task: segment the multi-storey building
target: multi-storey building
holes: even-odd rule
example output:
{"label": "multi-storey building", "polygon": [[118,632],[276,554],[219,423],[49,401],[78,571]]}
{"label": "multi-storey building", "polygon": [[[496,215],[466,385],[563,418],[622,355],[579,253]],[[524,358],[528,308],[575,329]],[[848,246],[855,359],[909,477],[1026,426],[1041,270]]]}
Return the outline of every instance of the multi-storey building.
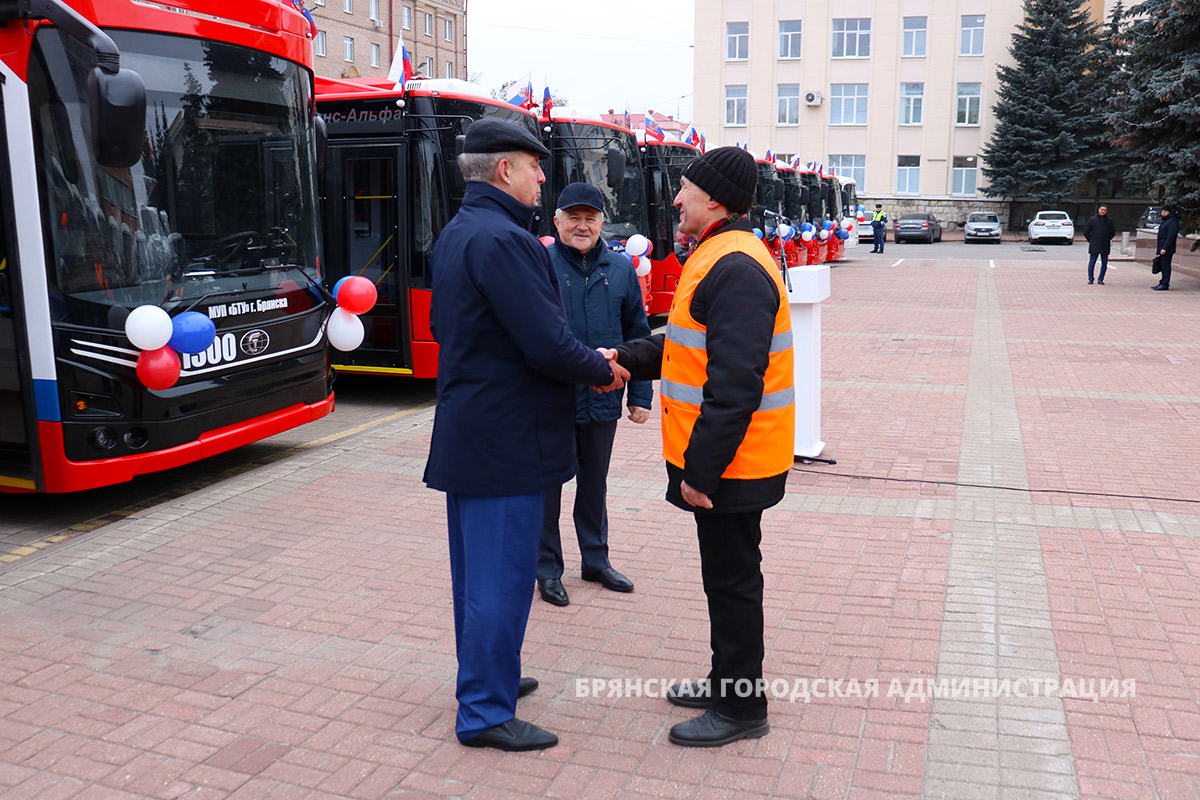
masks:
{"label": "multi-storey building", "polygon": [[402,36],[416,75],[440,78],[447,77],[466,78],[466,0],[308,0],[306,6],[312,14],[318,30],[314,45],[316,73],[320,75],[335,78],[386,75]]}
{"label": "multi-storey building", "polygon": [[[973,197],[982,185],[979,156],[994,127],[992,108],[997,98],[997,67],[1010,62],[1011,35],[1023,19],[1023,3],[1009,0],[696,0],[694,125],[708,128],[710,145],[744,142],[760,153],[770,148],[782,156],[799,155],[805,162],[818,161],[856,179],[860,194],[872,196]],[[1089,0],[1088,9],[1097,20],[1105,18],[1114,0]]]}

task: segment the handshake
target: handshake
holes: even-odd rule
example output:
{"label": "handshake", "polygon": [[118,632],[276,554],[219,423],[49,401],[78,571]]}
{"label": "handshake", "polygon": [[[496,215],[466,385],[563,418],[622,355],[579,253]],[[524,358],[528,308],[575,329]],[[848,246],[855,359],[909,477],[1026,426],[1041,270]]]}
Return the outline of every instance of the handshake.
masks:
{"label": "handshake", "polygon": [[607,392],[622,389],[626,383],[630,380],[630,372],[617,363],[617,351],[613,349],[603,348],[596,348],[606,358],[612,371],[614,378],[613,382],[606,386],[594,386],[593,388],[598,392]]}

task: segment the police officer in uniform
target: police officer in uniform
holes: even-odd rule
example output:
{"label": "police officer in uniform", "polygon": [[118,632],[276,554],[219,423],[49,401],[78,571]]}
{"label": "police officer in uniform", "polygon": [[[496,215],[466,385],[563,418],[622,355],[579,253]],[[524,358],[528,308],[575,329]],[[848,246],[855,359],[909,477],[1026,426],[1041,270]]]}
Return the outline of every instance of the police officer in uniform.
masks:
{"label": "police officer in uniform", "polygon": [[887,219],[886,215],[882,209],[882,205],[877,203],[873,214],[871,223],[873,232],[873,243],[874,249],[870,252],[875,253],[883,253],[886,239],[886,231]]}

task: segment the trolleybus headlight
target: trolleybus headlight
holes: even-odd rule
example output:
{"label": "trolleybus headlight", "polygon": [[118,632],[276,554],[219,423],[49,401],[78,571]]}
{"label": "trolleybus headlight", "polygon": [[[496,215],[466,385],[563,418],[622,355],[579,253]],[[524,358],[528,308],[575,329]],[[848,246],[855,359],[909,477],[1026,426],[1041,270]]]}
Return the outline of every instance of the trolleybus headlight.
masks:
{"label": "trolleybus headlight", "polygon": [[118,437],[116,432],[111,428],[106,426],[102,426],[93,429],[88,436],[88,440],[91,445],[97,449],[106,450],[113,448],[118,443]]}
{"label": "trolleybus headlight", "polygon": [[148,442],[148,435],[146,431],[139,427],[133,427],[124,434],[123,439],[125,445],[131,449],[136,450],[143,448]]}

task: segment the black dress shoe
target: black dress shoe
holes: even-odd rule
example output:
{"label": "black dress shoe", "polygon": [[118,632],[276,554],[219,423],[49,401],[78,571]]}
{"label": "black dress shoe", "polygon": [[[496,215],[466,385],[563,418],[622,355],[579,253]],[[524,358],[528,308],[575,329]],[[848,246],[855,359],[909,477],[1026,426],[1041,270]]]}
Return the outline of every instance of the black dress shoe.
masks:
{"label": "black dress shoe", "polygon": [[1152,286],[1153,290],[1169,290],[1169,286],[1161,284],[1160,284],[1153,287]]}
{"label": "black dress shoe", "polygon": [[1098,285],[1104,285],[1104,281],[1102,279],[1098,281]]}
{"label": "black dress shoe", "polygon": [[763,737],[770,730],[766,716],[755,720],[743,720],[733,719],[711,708],[698,718],[673,726],[669,733],[669,740],[674,744],[687,747],[717,747],[743,739]]}
{"label": "black dress shoe", "polygon": [[517,697],[520,698],[524,697],[530,694],[539,687],[539,683],[536,678],[526,677],[521,677],[519,680],[519,685]]}
{"label": "black dress shoe", "polygon": [[506,723],[488,728],[471,738],[461,742],[464,746],[475,747],[491,747],[505,751],[526,751],[543,749],[555,746],[559,741],[557,736],[537,726],[514,717]]}
{"label": "black dress shoe", "polygon": [[610,567],[596,571],[584,569],[582,575],[582,580],[593,582],[600,582],[604,588],[617,592],[628,593],[634,590],[634,583],[614,569]]}
{"label": "black dress shoe", "polygon": [[1088,282],[1089,285],[1092,285],[1093,283],[1093,279],[1089,279]]}
{"label": "black dress shoe", "polygon": [[712,703],[712,697],[709,688],[710,682],[706,679],[694,682],[689,681],[669,686],[666,691],[666,697],[669,702],[678,706],[692,708],[709,708]]}
{"label": "black dress shoe", "polygon": [[543,600],[556,606],[564,607],[569,604],[569,598],[565,589],[562,584],[561,580],[557,578],[538,580],[538,586],[540,595]]}

